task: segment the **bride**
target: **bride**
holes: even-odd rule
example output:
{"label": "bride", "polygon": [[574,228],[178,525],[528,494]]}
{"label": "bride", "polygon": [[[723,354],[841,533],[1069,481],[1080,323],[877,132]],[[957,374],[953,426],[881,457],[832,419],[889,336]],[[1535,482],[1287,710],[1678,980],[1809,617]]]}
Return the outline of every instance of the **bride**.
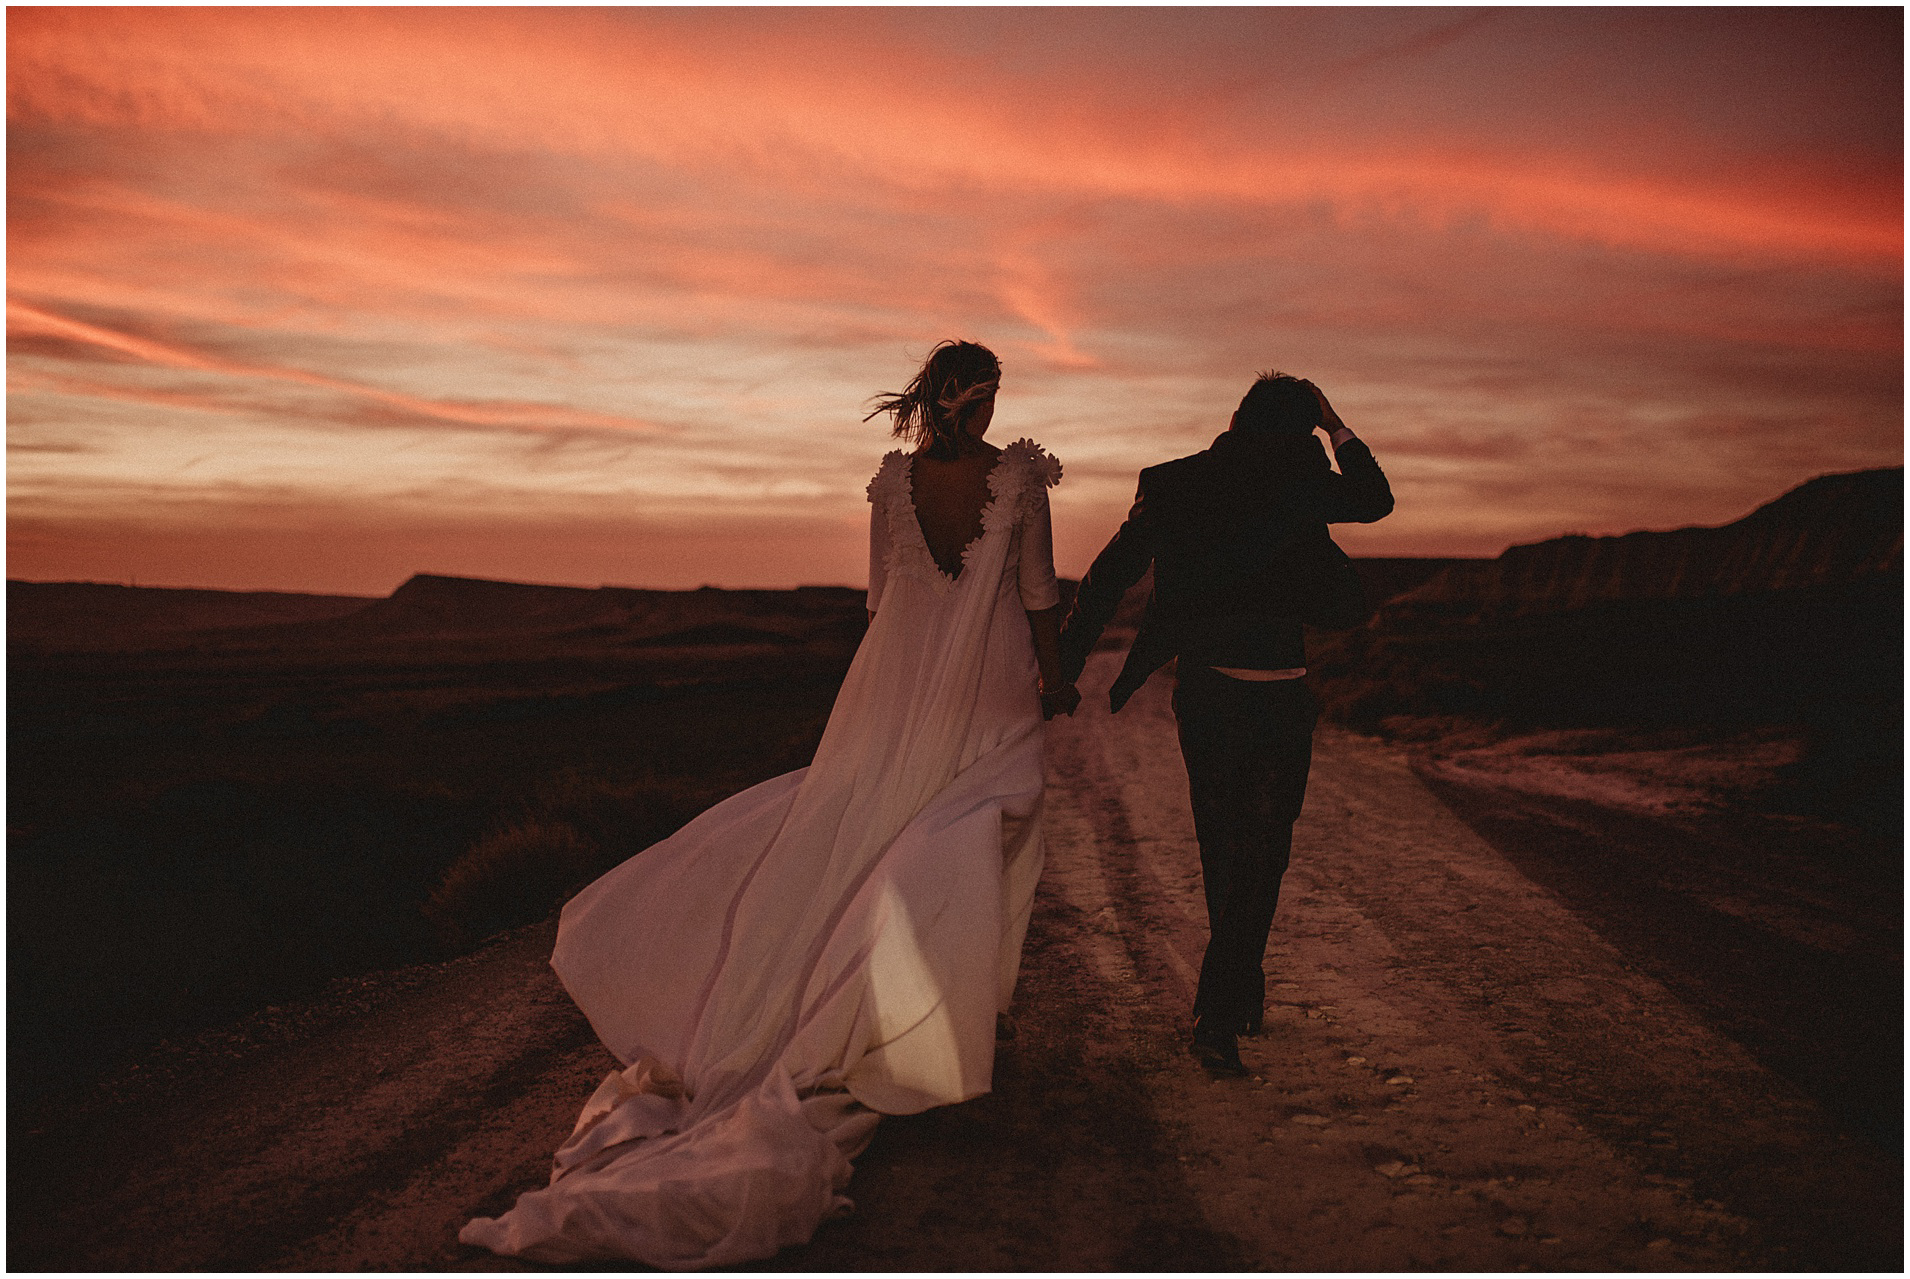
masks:
{"label": "bride", "polygon": [[603,1080],[557,1154],[551,1180],[501,1217],[468,1222],[459,1240],[548,1264],[623,1257],[670,1269],[758,1260],[810,1237],[822,1219],[847,1210],[850,1169],[882,1114],[907,1114],[976,1097],[991,1087],[996,1015],[1009,1007],[1041,860],[1043,718],[1073,711],[1080,695],[1060,677],[1047,488],[1059,482],[1060,463],[1027,439],[1000,450],[985,442],[1001,374],[997,357],[978,343],[942,342],[906,389],[877,403],[914,451],[888,453],[871,483],[870,627],[846,676],[811,766],[744,790],[599,879],[564,906],[552,966],[623,1069]]}

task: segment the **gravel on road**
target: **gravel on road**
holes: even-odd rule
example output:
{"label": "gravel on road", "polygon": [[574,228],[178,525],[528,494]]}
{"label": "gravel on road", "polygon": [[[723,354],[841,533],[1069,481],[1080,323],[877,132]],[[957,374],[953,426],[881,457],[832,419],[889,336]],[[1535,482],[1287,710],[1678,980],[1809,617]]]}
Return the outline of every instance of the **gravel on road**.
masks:
{"label": "gravel on road", "polygon": [[[1530,881],[1429,791],[1399,752],[1324,725],[1270,953],[1267,1027],[1242,1045],[1249,1079],[1210,1080],[1184,1051],[1193,983],[1206,933],[1198,864],[1165,679],[1152,681],[1119,717],[1104,708],[1114,655],[1095,655],[1081,714],[1050,725],[1047,866],[1024,958],[1014,1037],[999,1044],[995,1092],[972,1103],[883,1122],[849,1189],[857,1210],[764,1265],[777,1270],[1451,1270],[1898,1269],[1901,1263],[1901,1163],[1843,1133],[1814,1103],[1639,968],[1551,891]],[[457,1228],[546,1180],[550,1156],[611,1061],[546,967],[552,924],[512,932],[464,958],[336,984],[325,998],[156,1052],[62,1107],[12,1117],[8,1264],[15,1269],[534,1269],[455,1243]]]}

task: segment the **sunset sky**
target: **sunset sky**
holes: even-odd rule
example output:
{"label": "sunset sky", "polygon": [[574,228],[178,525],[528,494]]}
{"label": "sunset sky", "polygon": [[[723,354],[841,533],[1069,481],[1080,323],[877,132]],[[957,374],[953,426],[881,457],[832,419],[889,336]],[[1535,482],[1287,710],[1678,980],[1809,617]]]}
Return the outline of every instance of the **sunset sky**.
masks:
{"label": "sunset sky", "polygon": [[1035,437],[1065,462],[1054,500],[1059,570],[1077,576],[1120,521],[1140,467],[1204,447],[1262,367],[1316,380],[1388,470],[1399,507],[1383,524],[1339,530],[1354,554],[1486,555],[1549,536],[1723,523],[1818,473],[1902,464],[1902,11],[1897,9],[8,9],[8,576],[384,595],[416,570],[553,583],[677,587],[863,582],[867,478],[890,443],[867,398],[900,387],[935,340],[958,335],[990,344],[1006,368],[991,440]]}

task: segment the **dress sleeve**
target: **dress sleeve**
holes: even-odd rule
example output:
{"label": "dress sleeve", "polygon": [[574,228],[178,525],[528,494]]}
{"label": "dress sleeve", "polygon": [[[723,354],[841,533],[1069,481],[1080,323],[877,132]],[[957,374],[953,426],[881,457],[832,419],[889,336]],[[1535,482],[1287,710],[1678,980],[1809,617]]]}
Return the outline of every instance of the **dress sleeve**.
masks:
{"label": "dress sleeve", "polygon": [[1045,487],[1037,485],[1030,495],[1020,537],[1018,586],[1024,610],[1037,611],[1056,606],[1060,599],[1053,559],[1051,520],[1048,497]]}
{"label": "dress sleeve", "polygon": [[869,582],[866,607],[870,613],[877,612],[886,584],[889,553],[889,522],[882,502],[872,494],[869,542]]}

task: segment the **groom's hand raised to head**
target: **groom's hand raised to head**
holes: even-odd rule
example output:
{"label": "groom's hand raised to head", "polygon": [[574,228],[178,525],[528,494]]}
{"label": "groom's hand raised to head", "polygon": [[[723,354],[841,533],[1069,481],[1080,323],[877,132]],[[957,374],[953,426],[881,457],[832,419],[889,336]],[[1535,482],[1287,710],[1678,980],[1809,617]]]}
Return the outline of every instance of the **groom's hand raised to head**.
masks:
{"label": "groom's hand raised to head", "polygon": [[1321,428],[1329,433],[1345,425],[1322,391],[1310,381],[1305,381],[1304,385],[1313,393],[1318,402],[1322,414]]}

